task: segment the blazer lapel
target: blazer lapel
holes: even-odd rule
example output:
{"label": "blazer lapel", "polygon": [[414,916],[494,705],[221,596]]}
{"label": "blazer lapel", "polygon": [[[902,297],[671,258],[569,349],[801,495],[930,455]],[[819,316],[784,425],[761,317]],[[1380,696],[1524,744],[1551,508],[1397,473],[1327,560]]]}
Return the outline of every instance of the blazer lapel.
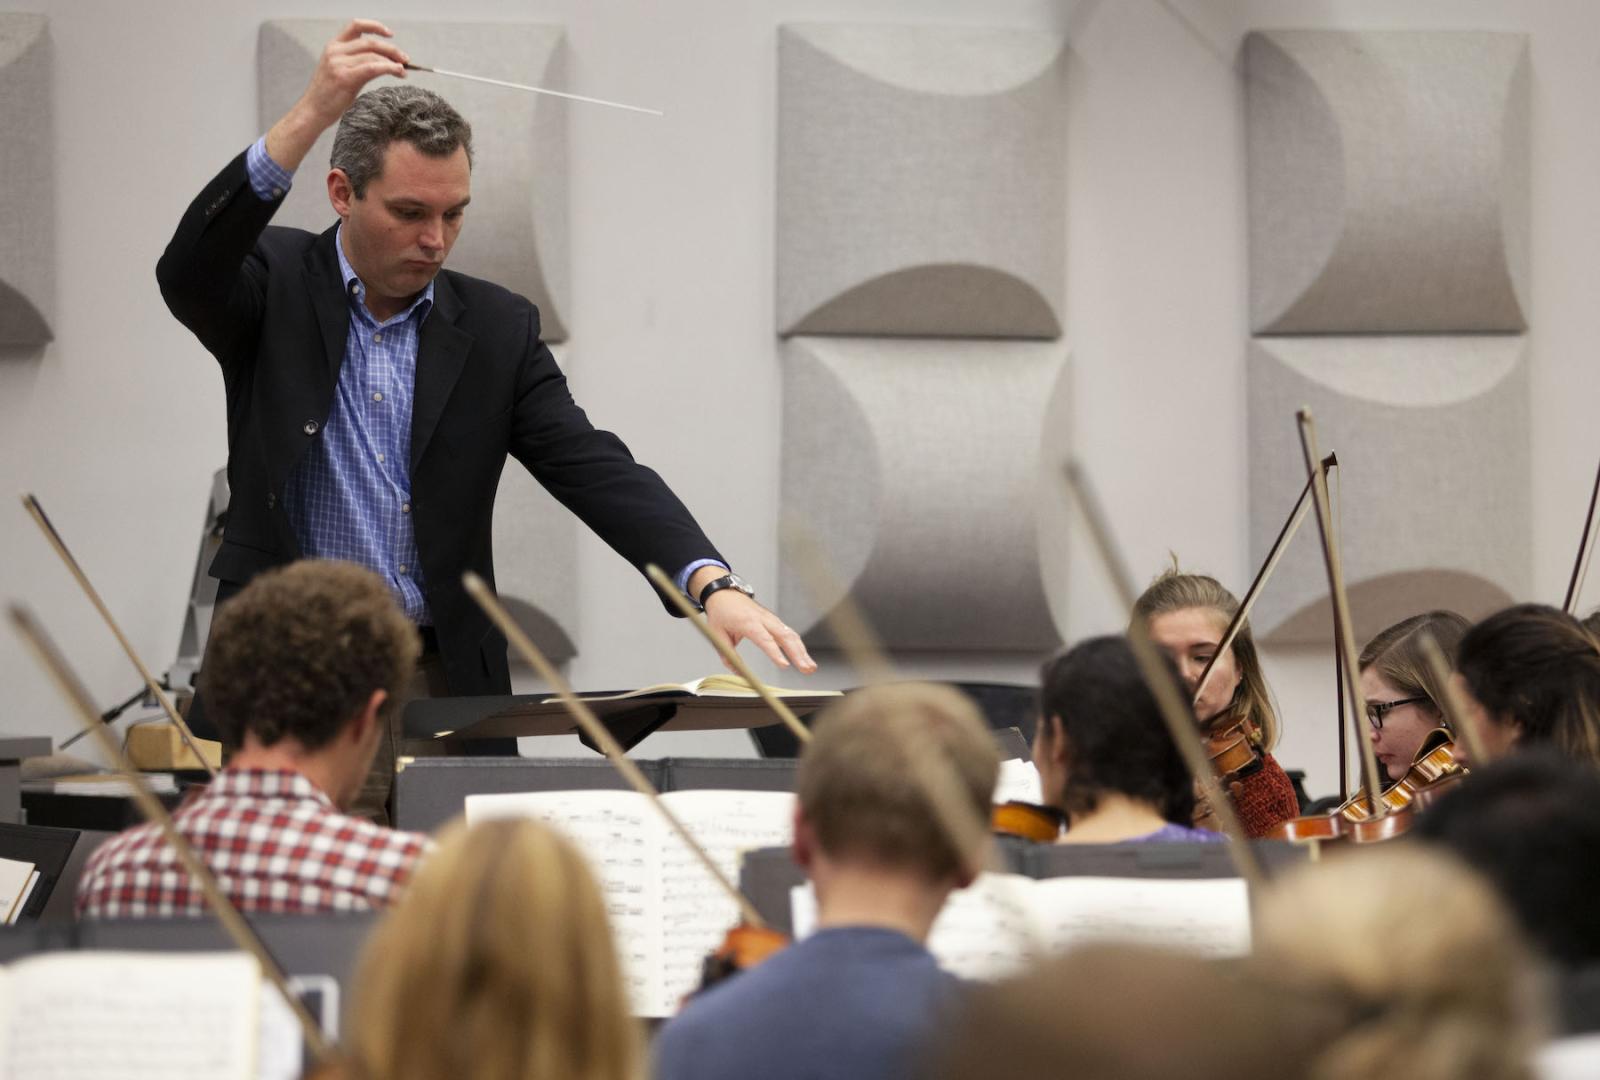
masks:
{"label": "blazer lapel", "polygon": [[412,421],[411,466],[414,470],[425,452],[463,368],[474,338],[454,324],[464,310],[446,276],[442,272],[434,279],[434,303],[419,332]]}
{"label": "blazer lapel", "polygon": [[327,387],[330,392],[337,383],[348,336],[350,313],[335,251],[337,225],[322,233],[306,256],[307,270],[307,285],[320,330],[325,353],[325,367],[328,377]]}

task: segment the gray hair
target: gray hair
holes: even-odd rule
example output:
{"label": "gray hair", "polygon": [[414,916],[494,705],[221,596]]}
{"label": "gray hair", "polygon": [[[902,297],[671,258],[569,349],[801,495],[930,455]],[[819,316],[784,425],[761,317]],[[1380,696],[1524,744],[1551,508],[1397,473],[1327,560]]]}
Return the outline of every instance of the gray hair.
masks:
{"label": "gray hair", "polygon": [[330,166],[345,171],[356,197],[362,197],[368,183],[380,175],[387,146],[398,139],[409,143],[422,153],[436,158],[452,155],[458,147],[465,147],[470,168],[472,159],[471,128],[467,121],[438,94],[418,87],[392,84],[361,94],[340,119],[331,153]]}

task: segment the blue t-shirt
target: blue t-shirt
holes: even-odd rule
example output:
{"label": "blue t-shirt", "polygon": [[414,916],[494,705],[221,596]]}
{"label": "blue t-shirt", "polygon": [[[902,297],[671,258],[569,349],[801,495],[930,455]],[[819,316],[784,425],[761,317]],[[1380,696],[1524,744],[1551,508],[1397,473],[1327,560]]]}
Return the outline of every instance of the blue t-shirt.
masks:
{"label": "blue t-shirt", "polygon": [[665,1024],[655,1039],[656,1080],[852,1080],[912,1076],[960,994],[960,981],[942,970],[925,947],[900,932],[871,926],[823,929],[691,1001],[678,1016]]}

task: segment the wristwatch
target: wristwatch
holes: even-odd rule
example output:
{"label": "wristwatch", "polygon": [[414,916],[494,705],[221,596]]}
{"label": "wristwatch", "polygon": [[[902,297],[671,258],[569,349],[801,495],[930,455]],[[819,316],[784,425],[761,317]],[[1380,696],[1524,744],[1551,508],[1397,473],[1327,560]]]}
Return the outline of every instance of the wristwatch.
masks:
{"label": "wristwatch", "polygon": [[753,599],[755,595],[755,589],[743,579],[731,572],[710,582],[700,591],[697,601],[703,612],[708,598],[717,592],[727,589],[734,589]]}

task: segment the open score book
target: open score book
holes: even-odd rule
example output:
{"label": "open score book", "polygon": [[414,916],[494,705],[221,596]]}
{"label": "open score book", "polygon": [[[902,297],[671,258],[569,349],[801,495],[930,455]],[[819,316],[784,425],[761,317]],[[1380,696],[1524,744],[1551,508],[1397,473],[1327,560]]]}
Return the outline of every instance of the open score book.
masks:
{"label": "open score book", "polygon": [[[702,962],[740,918],[736,905],[642,795],[631,791],[578,790],[529,793],[471,795],[465,800],[468,823],[504,816],[531,816],[558,828],[586,855],[604,894],[635,1013],[647,1017],[673,1016],[681,999],[699,985]],[[795,799],[792,793],[733,790],[684,790],[663,794],[662,799],[699,841],[732,882],[738,883],[741,856],[748,850],[789,844]]]}

